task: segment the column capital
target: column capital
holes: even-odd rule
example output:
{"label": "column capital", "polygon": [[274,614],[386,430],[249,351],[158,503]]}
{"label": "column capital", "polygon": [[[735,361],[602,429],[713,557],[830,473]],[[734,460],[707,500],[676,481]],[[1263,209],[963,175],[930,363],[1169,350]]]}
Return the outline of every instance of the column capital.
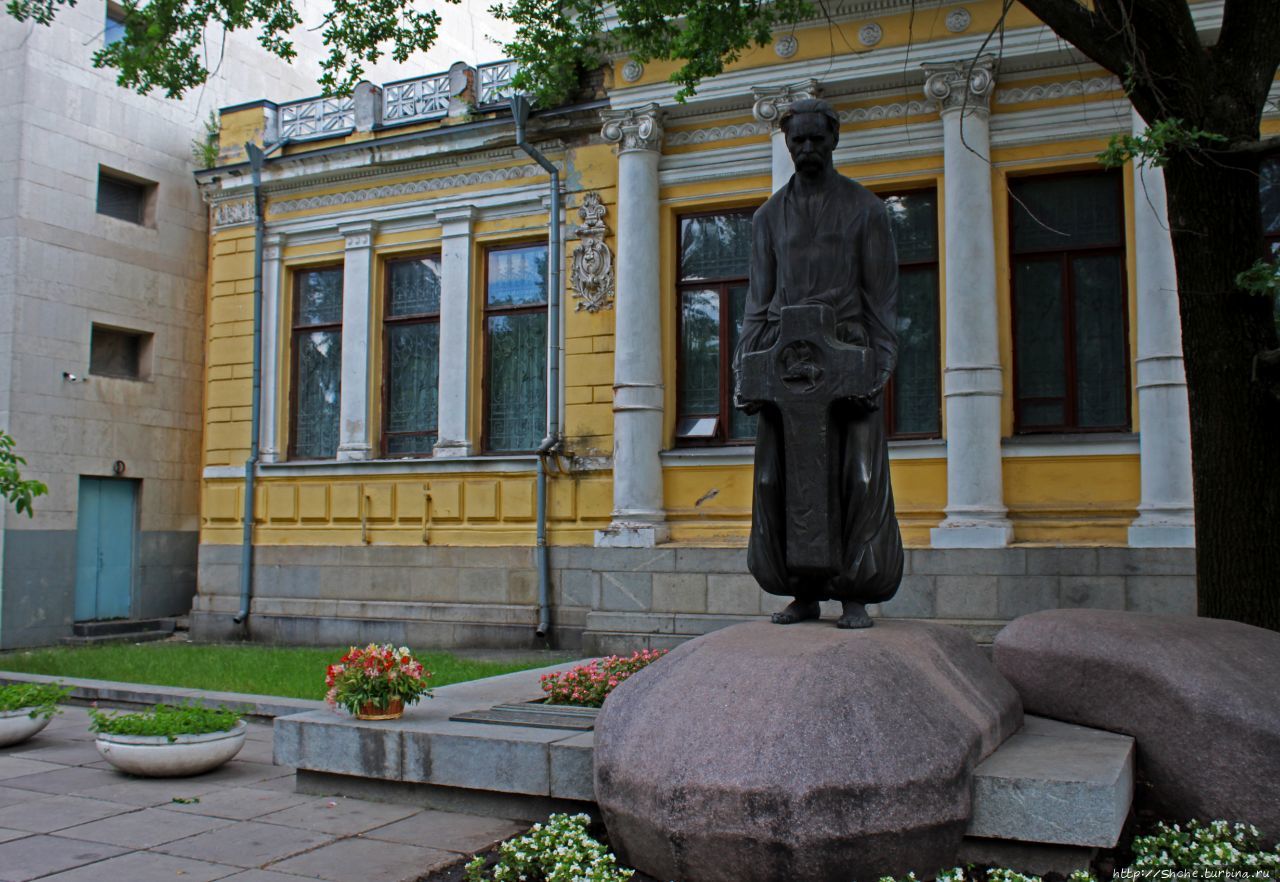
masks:
{"label": "column capital", "polygon": [[377,229],[377,221],[368,220],[339,225],[339,233],[344,237],[346,250],[359,249],[366,249],[372,247],[372,241]]}
{"label": "column capital", "polygon": [[780,87],[752,88],[754,102],[752,110],[754,118],[758,121],[768,123],[772,132],[777,130],[782,117],[793,103],[800,100],[818,98],[821,94],[821,87],[817,79],[810,79],[800,83],[785,85]]}
{"label": "column capital", "polygon": [[987,114],[995,82],[995,56],[988,54],[971,60],[956,62],[920,65],[926,74],[924,89],[925,96],[938,102],[942,114],[962,110],[966,114]]}
{"label": "column capital", "polygon": [[660,152],[663,137],[662,116],[658,103],[652,103],[635,108],[620,110],[605,110],[600,112],[603,123],[601,134],[606,141],[618,144],[618,153],[641,150]]}
{"label": "column capital", "polygon": [[465,205],[439,210],[435,213],[435,220],[442,225],[442,233],[443,237],[468,236],[472,231],[472,225],[478,216],[478,211],[473,205]]}
{"label": "column capital", "polygon": [[279,232],[265,232],[263,239],[263,254],[264,260],[278,260],[281,256],[282,250],[286,240],[286,234]]}

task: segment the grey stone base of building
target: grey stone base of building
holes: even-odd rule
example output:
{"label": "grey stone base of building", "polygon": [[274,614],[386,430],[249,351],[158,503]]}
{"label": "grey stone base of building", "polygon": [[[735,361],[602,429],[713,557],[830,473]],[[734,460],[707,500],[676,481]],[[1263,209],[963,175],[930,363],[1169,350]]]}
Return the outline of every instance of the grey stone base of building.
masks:
{"label": "grey stone base of building", "polygon": [[[199,592],[190,616],[193,639],[208,641],[241,640],[334,646],[372,641],[412,644],[416,648],[543,648],[549,644],[533,635],[538,622],[537,578],[533,547],[261,546],[255,549],[255,587],[247,629],[231,622],[239,609],[240,547],[200,545]],[[1196,612],[1194,548],[1014,547],[999,549],[908,549],[903,584],[892,601],[869,608],[873,616],[936,620],[963,628],[980,643],[988,643],[1005,623],[1029,612],[1057,608],[1103,608],[1192,615]],[[770,614],[787,601],[764,593],[747,571],[745,549],[668,546],[653,548],[552,548],[553,646],[592,655],[674,646],[703,633]],[[835,619],[838,605],[829,603],[823,617]]]}
{"label": "grey stone base of building", "polygon": [[[40,530],[6,529],[0,566],[0,647],[5,649],[56,644],[73,633],[77,568],[77,533],[73,530]],[[134,578],[129,619],[148,619],[187,614],[196,591],[198,534],[193,531],[146,531],[137,535]]]}

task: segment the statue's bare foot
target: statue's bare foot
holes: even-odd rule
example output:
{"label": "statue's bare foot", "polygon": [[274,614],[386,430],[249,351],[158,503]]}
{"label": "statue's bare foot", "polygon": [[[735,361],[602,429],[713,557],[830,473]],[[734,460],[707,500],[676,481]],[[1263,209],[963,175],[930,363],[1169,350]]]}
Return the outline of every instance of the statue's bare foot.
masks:
{"label": "statue's bare foot", "polygon": [[801,601],[797,599],[788,604],[782,611],[774,613],[771,618],[772,622],[776,624],[790,624],[806,620],[815,620],[820,618],[820,604],[815,601]]}
{"label": "statue's bare foot", "polygon": [[873,622],[862,603],[851,601],[844,601],[842,613],[836,623],[837,628],[850,629],[856,629],[872,627]]}

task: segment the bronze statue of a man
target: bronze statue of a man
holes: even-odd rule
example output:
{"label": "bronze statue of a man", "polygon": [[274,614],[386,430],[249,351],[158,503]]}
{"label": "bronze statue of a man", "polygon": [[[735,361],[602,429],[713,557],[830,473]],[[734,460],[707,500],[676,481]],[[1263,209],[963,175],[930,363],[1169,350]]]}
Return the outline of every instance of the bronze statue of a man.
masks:
{"label": "bronze statue of a man", "polygon": [[[758,210],[753,218],[749,291],[739,345],[733,359],[737,380],[735,404],[759,415],[755,457],[753,516],[748,553],[749,569],[766,592],[795,599],[772,620],[783,625],[820,616],[819,601],[834,599],[844,604],[837,626],[854,629],[872,625],[864,604],[887,601],[898,589],[903,569],[903,547],[893,505],[887,447],[879,405],[896,361],[897,259],[886,210],[879,197],[836,171],[831,158],[839,136],[839,117],[825,101],[805,100],[794,102],[780,121],[795,168],[795,175]],[[834,350],[860,349],[866,381],[859,394],[842,395],[823,407],[825,423],[811,427],[821,440],[826,475],[787,466],[787,462],[808,456],[811,439],[796,433],[794,412],[785,434],[782,402],[753,400],[744,393],[744,360],[785,344],[777,360],[785,382],[813,384],[823,374],[818,343],[779,341],[785,307],[810,305],[824,309],[788,310],[797,329],[801,313],[834,323]],[[796,511],[813,508],[810,496],[818,488],[830,502],[829,516],[824,513],[823,566],[797,566]],[[839,369],[835,355],[826,361],[828,374]]]}

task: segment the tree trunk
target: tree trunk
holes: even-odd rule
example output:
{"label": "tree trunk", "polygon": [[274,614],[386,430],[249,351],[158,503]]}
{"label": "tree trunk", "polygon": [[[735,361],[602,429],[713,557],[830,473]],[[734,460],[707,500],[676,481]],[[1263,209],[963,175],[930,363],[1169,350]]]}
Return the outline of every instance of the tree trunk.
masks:
{"label": "tree trunk", "polygon": [[1280,402],[1253,375],[1255,355],[1277,345],[1270,299],[1243,293],[1234,282],[1236,274],[1253,264],[1263,252],[1259,214],[1257,158],[1242,160],[1234,169],[1213,155],[1179,153],[1172,156],[1166,171],[1170,219],[1178,278],[1180,311],[1189,398],[1195,503],[1199,613],[1280,631]]}

